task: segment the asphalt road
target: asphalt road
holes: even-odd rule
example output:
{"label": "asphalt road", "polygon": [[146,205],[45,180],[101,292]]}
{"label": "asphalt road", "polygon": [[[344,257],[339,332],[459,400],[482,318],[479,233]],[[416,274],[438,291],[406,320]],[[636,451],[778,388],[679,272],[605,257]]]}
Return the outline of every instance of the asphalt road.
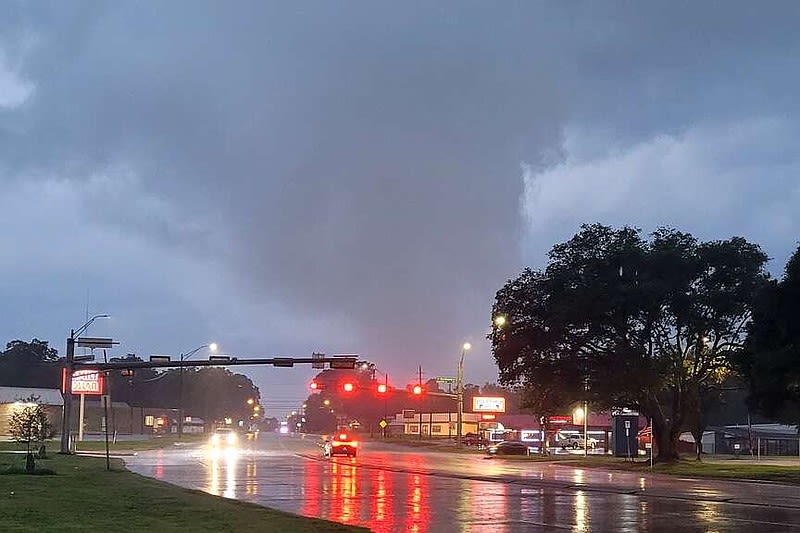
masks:
{"label": "asphalt road", "polygon": [[357,458],[322,459],[315,440],[263,434],[260,440],[236,450],[213,450],[208,447],[184,447],[145,453],[125,460],[134,472],[225,497],[235,498],[295,513],[369,527],[376,532],[412,531],[425,532],[615,531],[756,531],[760,533],[800,530],[800,488],[770,483],[700,480],[589,469],[442,452],[421,451],[379,443],[363,443]]}

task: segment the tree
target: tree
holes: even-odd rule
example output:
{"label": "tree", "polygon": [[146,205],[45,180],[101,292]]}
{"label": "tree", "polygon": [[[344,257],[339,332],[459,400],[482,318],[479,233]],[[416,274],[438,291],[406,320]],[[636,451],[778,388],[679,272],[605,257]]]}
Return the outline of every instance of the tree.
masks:
{"label": "tree", "polygon": [[20,406],[14,408],[9,419],[9,431],[11,435],[17,442],[26,444],[27,454],[26,469],[30,474],[34,469],[34,461],[32,451],[32,445],[38,447],[42,446],[45,440],[53,436],[54,432],[52,425],[49,421],[45,407],[39,403],[39,398],[35,396],[30,397],[19,401]]}
{"label": "tree", "polygon": [[525,270],[497,292],[492,316],[505,315],[503,334],[490,336],[501,383],[525,385],[523,401],[543,415],[586,399],[601,408],[633,408],[652,419],[660,460],[677,460],[677,439],[691,417],[702,426],[703,398],[729,375],[731,358],[742,345],[754,294],[767,277],[764,268],[767,258],[757,246],[737,237],[724,241],[699,243],[692,235],[661,227],[646,242],[635,228],[614,229],[603,225],[585,225],[570,241],[553,246],[545,271]]}
{"label": "tree", "polygon": [[738,361],[739,367],[749,386],[748,404],[765,415],[784,422],[800,426],[800,246],[787,263],[783,279],[779,282],[774,281],[764,286],[758,297],[752,320],[749,326],[746,347]]}
{"label": "tree", "polygon": [[48,342],[34,338],[29,342],[18,340],[11,341],[6,346],[6,350],[0,353],[0,386],[28,387],[58,388],[60,384],[60,365],[54,364],[58,359],[58,351],[48,346]]}

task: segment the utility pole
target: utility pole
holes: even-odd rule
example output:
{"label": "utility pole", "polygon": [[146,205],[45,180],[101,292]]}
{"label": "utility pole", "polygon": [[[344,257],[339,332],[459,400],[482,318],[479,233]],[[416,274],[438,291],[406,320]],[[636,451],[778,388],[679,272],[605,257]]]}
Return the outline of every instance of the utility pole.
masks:
{"label": "utility pole", "polygon": [[462,447],[463,401],[464,392],[463,373],[464,358],[466,351],[471,350],[471,343],[465,342],[462,346],[462,348],[457,370],[457,440],[456,444],[458,449]]}
{"label": "utility pole", "polygon": [[[424,403],[420,397],[420,422],[419,426],[418,439],[421,440],[422,438],[422,431],[424,423]],[[420,364],[419,367],[419,372],[418,383],[421,388],[422,386],[422,369]]]}
{"label": "utility pole", "polygon": [[[384,374],[385,378],[384,406],[384,413],[383,420],[387,423],[387,405],[389,389],[388,388],[388,374]],[[385,425],[382,429],[383,433],[383,438],[386,439],[386,429]]]}

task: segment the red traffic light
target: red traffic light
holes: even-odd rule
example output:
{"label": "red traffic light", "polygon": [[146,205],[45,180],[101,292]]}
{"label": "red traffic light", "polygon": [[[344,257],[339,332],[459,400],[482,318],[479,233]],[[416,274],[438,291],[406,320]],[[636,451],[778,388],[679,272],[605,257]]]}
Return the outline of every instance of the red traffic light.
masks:
{"label": "red traffic light", "polygon": [[415,385],[412,390],[414,395],[421,395],[423,391],[423,389],[421,385]]}
{"label": "red traffic light", "polygon": [[388,392],[388,388],[386,384],[378,384],[377,388],[377,392],[380,394],[384,394]]}
{"label": "red traffic light", "polygon": [[347,382],[343,384],[342,388],[344,391],[345,392],[353,392],[354,388],[354,387],[353,383],[349,382]]}
{"label": "red traffic light", "polygon": [[318,390],[320,389],[320,385],[315,381],[312,381],[309,386],[310,389],[313,390]]}

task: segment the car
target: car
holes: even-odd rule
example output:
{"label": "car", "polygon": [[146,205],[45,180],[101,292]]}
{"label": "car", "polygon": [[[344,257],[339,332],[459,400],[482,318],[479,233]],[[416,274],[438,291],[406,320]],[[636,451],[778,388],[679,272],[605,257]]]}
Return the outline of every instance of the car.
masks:
{"label": "car", "polygon": [[238,443],[238,436],[234,429],[229,427],[217,427],[214,431],[211,437],[210,443],[212,447],[235,447]]}
{"label": "car", "polygon": [[[585,447],[585,443],[583,435],[570,435],[559,439],[558,444],[564,450],[568,448],[577,449]],[[593,449],[597,447],[598,440],[590,437],[588,440],[589,448]]]}
{"label": "car", "polygon": [[463,444],[466,446],[472,446],[481,447],[486,444],[485,440],[477,433],[467,433],[464,437]]}
{"label": "car", "polygon": [[336,433],[333,439],[327,440],[324,446],[326,456],[343,455],[352,457],[356,457],[357,453],[358,444],[357,440],[353,439],[349,433],[343,432]]}
{"label": "car", "polygon": [[530,455],[530,450],[528,444],[521,441],[507,440],[488,447],[486,453],[489,455]]}

